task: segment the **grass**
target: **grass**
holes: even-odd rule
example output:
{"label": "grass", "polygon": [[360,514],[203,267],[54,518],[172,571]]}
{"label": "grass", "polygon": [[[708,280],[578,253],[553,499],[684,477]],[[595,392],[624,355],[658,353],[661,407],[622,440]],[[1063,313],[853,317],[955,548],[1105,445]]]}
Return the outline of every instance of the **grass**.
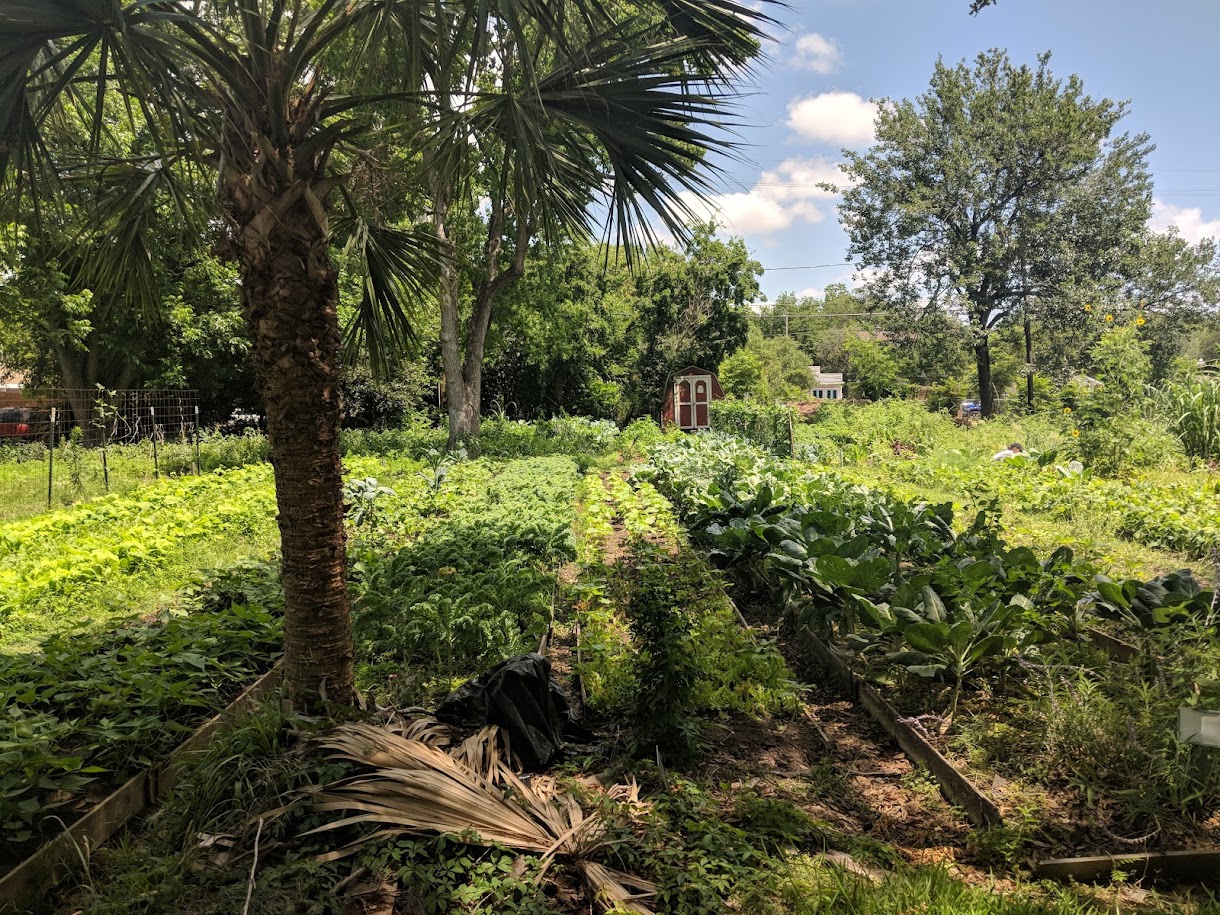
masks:
{"label": "grass", "polygon": [[[161,479],[242,466],[265,461],[268,455],[267,441],[262,435],[226,436],[204,433],[200,437],[197,469],[195,444],[185,439],[160,443],[155,454],[151,440],[125,445],[111,445],[105,449],[82,447],[71,439],[61,440],[52,460],[43,442],[0,445],[0,520],[13,520],[42,513],[50,509],[60,509],[108,494],[123,494]],[[51,485],[48,505],[48,481]]]}
{"label": "grass", "polygon": [[[784,862],[779,891],[782,912],[800,915],[893,915],[897,913],[925,915],[1100,915],[1104,912],[1130,911],[1129,907],[1096,898],[1086,890],[1045,885],[1016,883],[1001,887],[968,885],[943,868],[935,867],[900,869],[877,882],[806,855],[798,855]],[[1161,912],[1180,911],[1172,903],[1166,908],[1155,909]]]}

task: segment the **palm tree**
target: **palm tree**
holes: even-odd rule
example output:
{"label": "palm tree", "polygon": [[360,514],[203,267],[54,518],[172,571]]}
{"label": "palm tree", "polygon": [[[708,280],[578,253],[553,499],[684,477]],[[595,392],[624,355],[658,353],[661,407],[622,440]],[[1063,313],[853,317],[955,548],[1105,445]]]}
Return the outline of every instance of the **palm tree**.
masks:
{"label": "palm tree", "polygon": [[[353,693],[353,654],[345,576],[344,512],[338,435],[341,332],[333,248],[350,244],[365,268],[364,298],[351,334],[380,363],[411,341],[410,307],[426,298],[430,266],[443,275],[447,257],[434,232],[395,228],[377,221],[376,182],[363,181],[386,143],[412,149],[444,183],[453,186],[472,138],[494,135],[512,161],[516,202],[531,200],[531,219],[551,234],[591,229],[590,202],[598,203],[624,240],[646,238],[645,204],[676,233],[689,215],[680,194],[706,191],[711,170],[704,161],[732,93],[729,78],[755,54],[766,17],[733,0],[652,0],[622,5],[609,0],[100,0],[0,0],[0,179],[12,199],[48,202],[64,177],[104,166],[143,169],[150,177],[109,198],[104,222],[113,232],[94,274],[131,292],[126,301],[136,306],[149,258],[132,239],[134,226],[155,227],[147,217],[153,189],[178,187],[172,176],[209,176],[217,188],[207,219],[222,222],[230,254],[237,260],[256,376],[265,406],[278,504],[285,600],[285,675],[291,694],[301,702],[349,701]],[[493,38],[504,35],[545,37],[546,58],[516,58],[512,78],[445,85],[438,76],[476,68],[500,49]],[[117,113],[143,142],[143,153],[120,163],[102,156]],[[67,158],[55,153],[66,124],[86,124],[86,138]]]}

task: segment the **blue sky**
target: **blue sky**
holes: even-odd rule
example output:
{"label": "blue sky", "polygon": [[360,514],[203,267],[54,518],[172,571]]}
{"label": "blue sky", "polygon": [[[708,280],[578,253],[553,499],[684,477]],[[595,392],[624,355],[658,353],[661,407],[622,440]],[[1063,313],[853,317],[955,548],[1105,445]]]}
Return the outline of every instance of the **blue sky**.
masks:
{"label": "blue sky", "polygon": [[852,283],[852,267],[838,266],[798,269],[846,261],[847,238],[837,223],[836,198],[816,188],[817,182],[841,178],[835,167],[843,147],[865,150],[871,142],[872,98],[913,98],[926,90],[937,55],[951,65],[994,47],[1006,48],[1014,62],[1034,64],[1038,52],[1052,51],[1051,70],[1058,78],[1079,74],[1088,95],[1131,102],[1120,129],[1148,132],[1157,147],[1149,159],[1155,183],[1154,229],[1176,224],[1188,240],[1220,236],[1220,0],[1005,0],[972,18],[965,0],[790,0],[790,9],[777,13],[784,25],[742,105],[745,162],[726,162],[722,191],[712,202],[723,234],[741,235],[767,271],[761,286],[770,300],[783,291],[817,295],[831,282]]}

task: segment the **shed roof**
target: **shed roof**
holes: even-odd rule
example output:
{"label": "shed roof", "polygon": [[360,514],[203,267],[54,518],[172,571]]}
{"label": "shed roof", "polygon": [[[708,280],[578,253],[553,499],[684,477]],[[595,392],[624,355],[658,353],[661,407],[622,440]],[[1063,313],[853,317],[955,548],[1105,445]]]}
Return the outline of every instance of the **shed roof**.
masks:
{"label": "shed roof", "polygon": [[690,365],[683,369],[674,373],[673,378],[689,375],[696,375],[700,374],[705,375],[715,376],[715,372],[694,365]]}

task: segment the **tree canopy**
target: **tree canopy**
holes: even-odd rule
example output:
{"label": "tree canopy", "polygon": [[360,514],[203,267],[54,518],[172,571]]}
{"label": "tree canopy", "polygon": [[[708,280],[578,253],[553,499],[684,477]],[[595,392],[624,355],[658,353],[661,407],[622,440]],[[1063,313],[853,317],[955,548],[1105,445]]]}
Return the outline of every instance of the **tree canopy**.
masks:
{"label": "tree canopy", "polygon": [[878,273],[869,291],[881,301],[911,311],[945,307],[962,314],[970,328],[983,408],[988,416],[995,411],[989,340],[992,330],[1019,315],[1029,299],[1056,300],[1064,287],[1121,275],[1140,242],[1151,209],[1151,181],[1147,169],[1149,137],[1115,132],[1126,104],[1089,98],[1077,76],[1061,82],[1049,72],[1050,54],[1041,55],[1035,67],[1014,65],[1003,50],[993,50],[951,67],[938,60],[927,92],[916,99],[881,104],[876,121],[876,144],[864,154],[847,151],[844,169],[851,183],[839,210],[850,240],[850,255]]}

